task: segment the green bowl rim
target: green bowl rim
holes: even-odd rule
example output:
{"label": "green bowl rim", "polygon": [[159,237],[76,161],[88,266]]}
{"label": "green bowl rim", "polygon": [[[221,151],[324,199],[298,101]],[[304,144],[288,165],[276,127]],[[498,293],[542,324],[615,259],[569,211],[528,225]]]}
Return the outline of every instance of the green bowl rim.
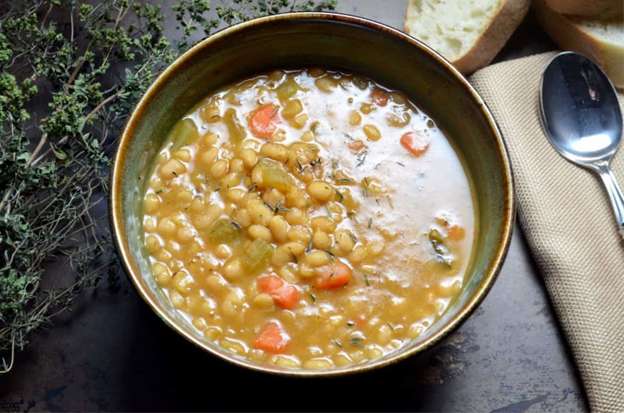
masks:
{"label": "green bowl rim", "polygon": [[[254,19],[225,28],[205,38],[180,56],[162,72],[150,86],[137,104],[127,121],[121,136],[111,172],[111,181],[109,215],[113,236],[125,270],[141,297],[166,324],[185,338],[202,349],[222,359],[241,367],[272,374],[300,377],[336,376],[367,371],[392,364],[429,348],[445,337],[462,324],[484,299],[499,274],[510,244],[515,218],[515,205],[511,164],[507,148],[497,124],[487,105],[476,91],[458,70],[442,56],[425,44],[401,31],[370,19],[346,14],[330,12],[292,12]],[[360,365],[352,365],[341,368],[321,370],[287,369],[261,365],[215,349],[207,342],[183,329],[173,317],[159,307],[158,300],[147,293],[147,286],[141,283],[142,274],[133,262],[132,254],[127,243],[122,209],[122,178],[127,148],[133,136],[136,125],[140,122],[146,108],[160,89],[187,60],[191,59],[201,50],[222,38],[257,25],[263,25],[279,21],[320,20],[335,21],[364,27],[388,34],[426,52],[429,56],[452,74],[472,97],[489,124],[503,168],[504,188],[503,226],[498,247],[490,265],[487,269],[483,279],[463,308],[444,325],[437,333],[433,334],[417,346],[409,347],[375,361]]]}

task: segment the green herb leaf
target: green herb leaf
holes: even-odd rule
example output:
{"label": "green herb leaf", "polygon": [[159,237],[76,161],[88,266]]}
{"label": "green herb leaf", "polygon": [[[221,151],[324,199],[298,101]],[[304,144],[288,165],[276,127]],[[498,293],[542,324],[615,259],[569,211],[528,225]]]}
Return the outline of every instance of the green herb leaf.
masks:
{"label": "green herb leaf", "polygon": [[[33,333],[58,315],[70,309],[74,298],[86,289],[95,288],[105,277],[112,292],[118,287],[120,270],[108,230],[106,211],[102,207],[109,184],[108,178],[115,141],[132,109],[159,72],[172,61],[178,53],[190,47],[190,38],[203,38],[218,28],[253,18],[288,11],[317,11],[335,8],[336,1],[296,0],[263,1],[247,0],[225,1],[185,0],[157,5],[135,0],[66,1],[54,0],[23,0],[6,2],[0,9],[0,249],[3,258],[0,262],[0,352],[25,349]],[[70,278],[43,283],[47,264],[64,259],[73,270]],[[179,24],[174,43],[165,37],[163,22],[169,6]],[[14,362],[1,359],[0,373],[8,371]]]}
{"label": "green herb leaf", "polygon": [[364,344],[364,339],[360,337],[351,337],[350,340],[350,344],[353,346],[361,348]]}

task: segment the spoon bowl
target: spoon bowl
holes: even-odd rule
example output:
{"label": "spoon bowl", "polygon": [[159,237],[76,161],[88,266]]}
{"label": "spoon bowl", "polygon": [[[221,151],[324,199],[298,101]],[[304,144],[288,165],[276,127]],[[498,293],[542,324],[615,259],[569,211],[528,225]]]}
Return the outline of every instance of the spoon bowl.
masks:
{"label": "spoon bowl", "polygon": [[610,168],[610,163],[618,148],[622,135],[622,116],[615,88],[601,69],[589,59],[579,54],[571,52],[563,52],[554,57],[549,63],[543,73],[540,94],[540,106],[543,125],[550,143],[563,157],[573,163],[593,171],[599,175],[608,193],[619,228],[620,233],[624,238],[624,197]]}
{"label": "spoon bowl", "polygon": [[565,52],[556,56],[547,66],[542,77],[541,109],[542,117],[550,142],[566,159],[594,170],[596,163],[609,161],[616,152],[622,136],[622,118],[616,94],[610,81],[598,66],[584,56],[570,52]]}

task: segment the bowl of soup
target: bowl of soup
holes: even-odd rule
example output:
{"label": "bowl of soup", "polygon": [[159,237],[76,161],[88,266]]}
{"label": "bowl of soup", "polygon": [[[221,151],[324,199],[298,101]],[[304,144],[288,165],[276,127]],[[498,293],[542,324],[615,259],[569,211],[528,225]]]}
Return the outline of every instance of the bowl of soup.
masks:
{"label": "bowl of soup", "polygon": [[163,72],[140,101],[123,132],[113,170],[111,192],[111,222],[117,245],[128,274],[142,297],[167,325],[206,351],[238,365],[267,372],[305,376],[329,375],[360,371],[386,365],[426,349],[457,327],[477,306],[494,282],[508,248],[514,215],[513,192],[509,160],[499,130],[487,107],[461,74],[430,48],[401,32],[364,18],[328,13],[294,13],[258,19],[223,30],[192,47]]}

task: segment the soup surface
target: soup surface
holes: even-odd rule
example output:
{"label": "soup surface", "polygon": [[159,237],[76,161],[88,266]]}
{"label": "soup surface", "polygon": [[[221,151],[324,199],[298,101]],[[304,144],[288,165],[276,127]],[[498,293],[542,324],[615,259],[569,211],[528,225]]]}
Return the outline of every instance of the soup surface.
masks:
{"label": "soup surface", "polygon": [[313,69],[298,71],[278,71],[248,79],[207,97],[174,126],[154,165],[145,193],[143,212],[144,239],[154,279],[172,303],[207,340],[254,362],[290,368],[324,369],[374,360],[398,349],[430,327],[461,291],[475,233],[474,210],[469,183],[458,157],[436,124],[399,92],[387,90],[369,79],[342,73]]}

